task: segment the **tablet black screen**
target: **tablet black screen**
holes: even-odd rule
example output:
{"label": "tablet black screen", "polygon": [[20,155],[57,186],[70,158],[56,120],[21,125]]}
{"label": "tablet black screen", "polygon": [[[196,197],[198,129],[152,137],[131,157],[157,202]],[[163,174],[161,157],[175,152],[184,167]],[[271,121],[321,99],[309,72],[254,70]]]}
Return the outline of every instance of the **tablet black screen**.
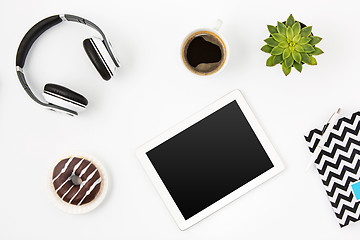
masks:
{"label": "tablet black screen", "polygon": [[146,153],[163,182],[185,219],[190,218],[214,203],[245,184],[273,167],[273,165],[237,103],[233,101],[220,109],[159,145]]}

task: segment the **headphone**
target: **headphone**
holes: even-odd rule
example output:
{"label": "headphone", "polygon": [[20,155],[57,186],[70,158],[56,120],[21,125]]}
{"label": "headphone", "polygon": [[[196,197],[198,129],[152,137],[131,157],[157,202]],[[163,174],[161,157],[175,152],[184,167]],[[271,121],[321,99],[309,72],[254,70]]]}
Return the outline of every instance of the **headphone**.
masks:
{"label": "headphone", "polygon": [[83,41],[83,46],[87,55],[101,76],[105,80],[110,80],[115,73],[116,69],[120,67],[119,61],[116,57],[112,48],[111,44],[108,40],[105,35],[99,27],[90,21],[74,15],[65,14],[51,16],[42,20],[33,26],[24,36],[18,48],[16,59],[16,67],[17,75],[21,84],[28,95],[37,103],[51,110],[56,111],[64,112],[72,116],[78,115],[78,112],[85,110],[85,109],[88,104],[88,100],[80,94],[60,85],[49,83],[44,86],[43,96],[47,102],[40,101],[33,93],[26,82],[23,69],[27,55],[31,47],[38,37],[50,28],[64,21],[78,22],[86,25],[96,30],[101,35],[101,39],[96,37],[88,38]]}

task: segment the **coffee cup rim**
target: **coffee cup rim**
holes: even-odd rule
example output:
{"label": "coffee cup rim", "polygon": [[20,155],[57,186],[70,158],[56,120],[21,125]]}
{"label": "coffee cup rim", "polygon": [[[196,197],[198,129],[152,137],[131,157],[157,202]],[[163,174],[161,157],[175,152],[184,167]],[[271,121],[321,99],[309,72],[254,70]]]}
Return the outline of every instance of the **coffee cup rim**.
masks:
{"label": "coffee cup rim", "polygon": [[[199,28],[194,30],[187,35],[186,36],[182,42],[180,51],[181,59],[185,68],[195,74],[199,76],[212,76],[221,72],[226,65],[227,65],[229,57],[229,46],[226,40],[223,36],[224,35],[220,34],[218,30],[210,28]],[[209,32],[216,35],[222,43],[224,47],[225,51],[224,58],[225,58],[221,66],[215,71],[210,74],[201,74],[188,67],[184,58],[184,54],[183,54],[186,41],[189,38],[195,34],[199,33],[200,32]]]}

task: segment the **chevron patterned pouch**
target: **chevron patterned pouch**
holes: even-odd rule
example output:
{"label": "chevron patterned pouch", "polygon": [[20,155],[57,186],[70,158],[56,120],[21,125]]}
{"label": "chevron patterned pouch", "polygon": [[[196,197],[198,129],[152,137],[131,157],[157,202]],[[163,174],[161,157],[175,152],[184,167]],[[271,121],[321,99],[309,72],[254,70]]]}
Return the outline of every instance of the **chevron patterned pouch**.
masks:
{"label": "chevron patterned pouch", "polygon": [[[335,214],[341,227],[347,226],[350,223],[360,220],[360,169],[360,111],[353,114],[350,119],[345,117],[341,118],[337,121],[332,129],[329,129],[330,133],[325,141],[325,143],[315,161],[315,165],[322,181]],[[323,130],[317,129],[313,129],[305,138],[308,143],[309,149],[313,153],[318,145],[325,129],[327,126],[326,124]]]}

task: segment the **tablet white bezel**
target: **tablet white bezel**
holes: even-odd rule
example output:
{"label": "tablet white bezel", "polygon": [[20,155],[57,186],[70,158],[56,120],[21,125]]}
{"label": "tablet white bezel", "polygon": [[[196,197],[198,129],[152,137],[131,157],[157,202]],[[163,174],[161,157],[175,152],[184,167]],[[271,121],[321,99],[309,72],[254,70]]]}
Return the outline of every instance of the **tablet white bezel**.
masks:
{"label": "tablet white bezel", "polygon": [[[239,90],[235,90],[201,110],[197,113],[176,125],[140,147],[136,150],[136,154],[142,165],[174,219],[180,229],[184,230],[195,224],[216,211],[238,198],[257,186],[263,183],[283,170],[284,166],[277,153],[262,129],[244,98]],[[146,154],[147,152],[191,126],[218,110],[235,100],[236,101],[266,152],[274,167],[265,172],[244,185],[216,202],[187,220],[185,220],[173,199]]]}

